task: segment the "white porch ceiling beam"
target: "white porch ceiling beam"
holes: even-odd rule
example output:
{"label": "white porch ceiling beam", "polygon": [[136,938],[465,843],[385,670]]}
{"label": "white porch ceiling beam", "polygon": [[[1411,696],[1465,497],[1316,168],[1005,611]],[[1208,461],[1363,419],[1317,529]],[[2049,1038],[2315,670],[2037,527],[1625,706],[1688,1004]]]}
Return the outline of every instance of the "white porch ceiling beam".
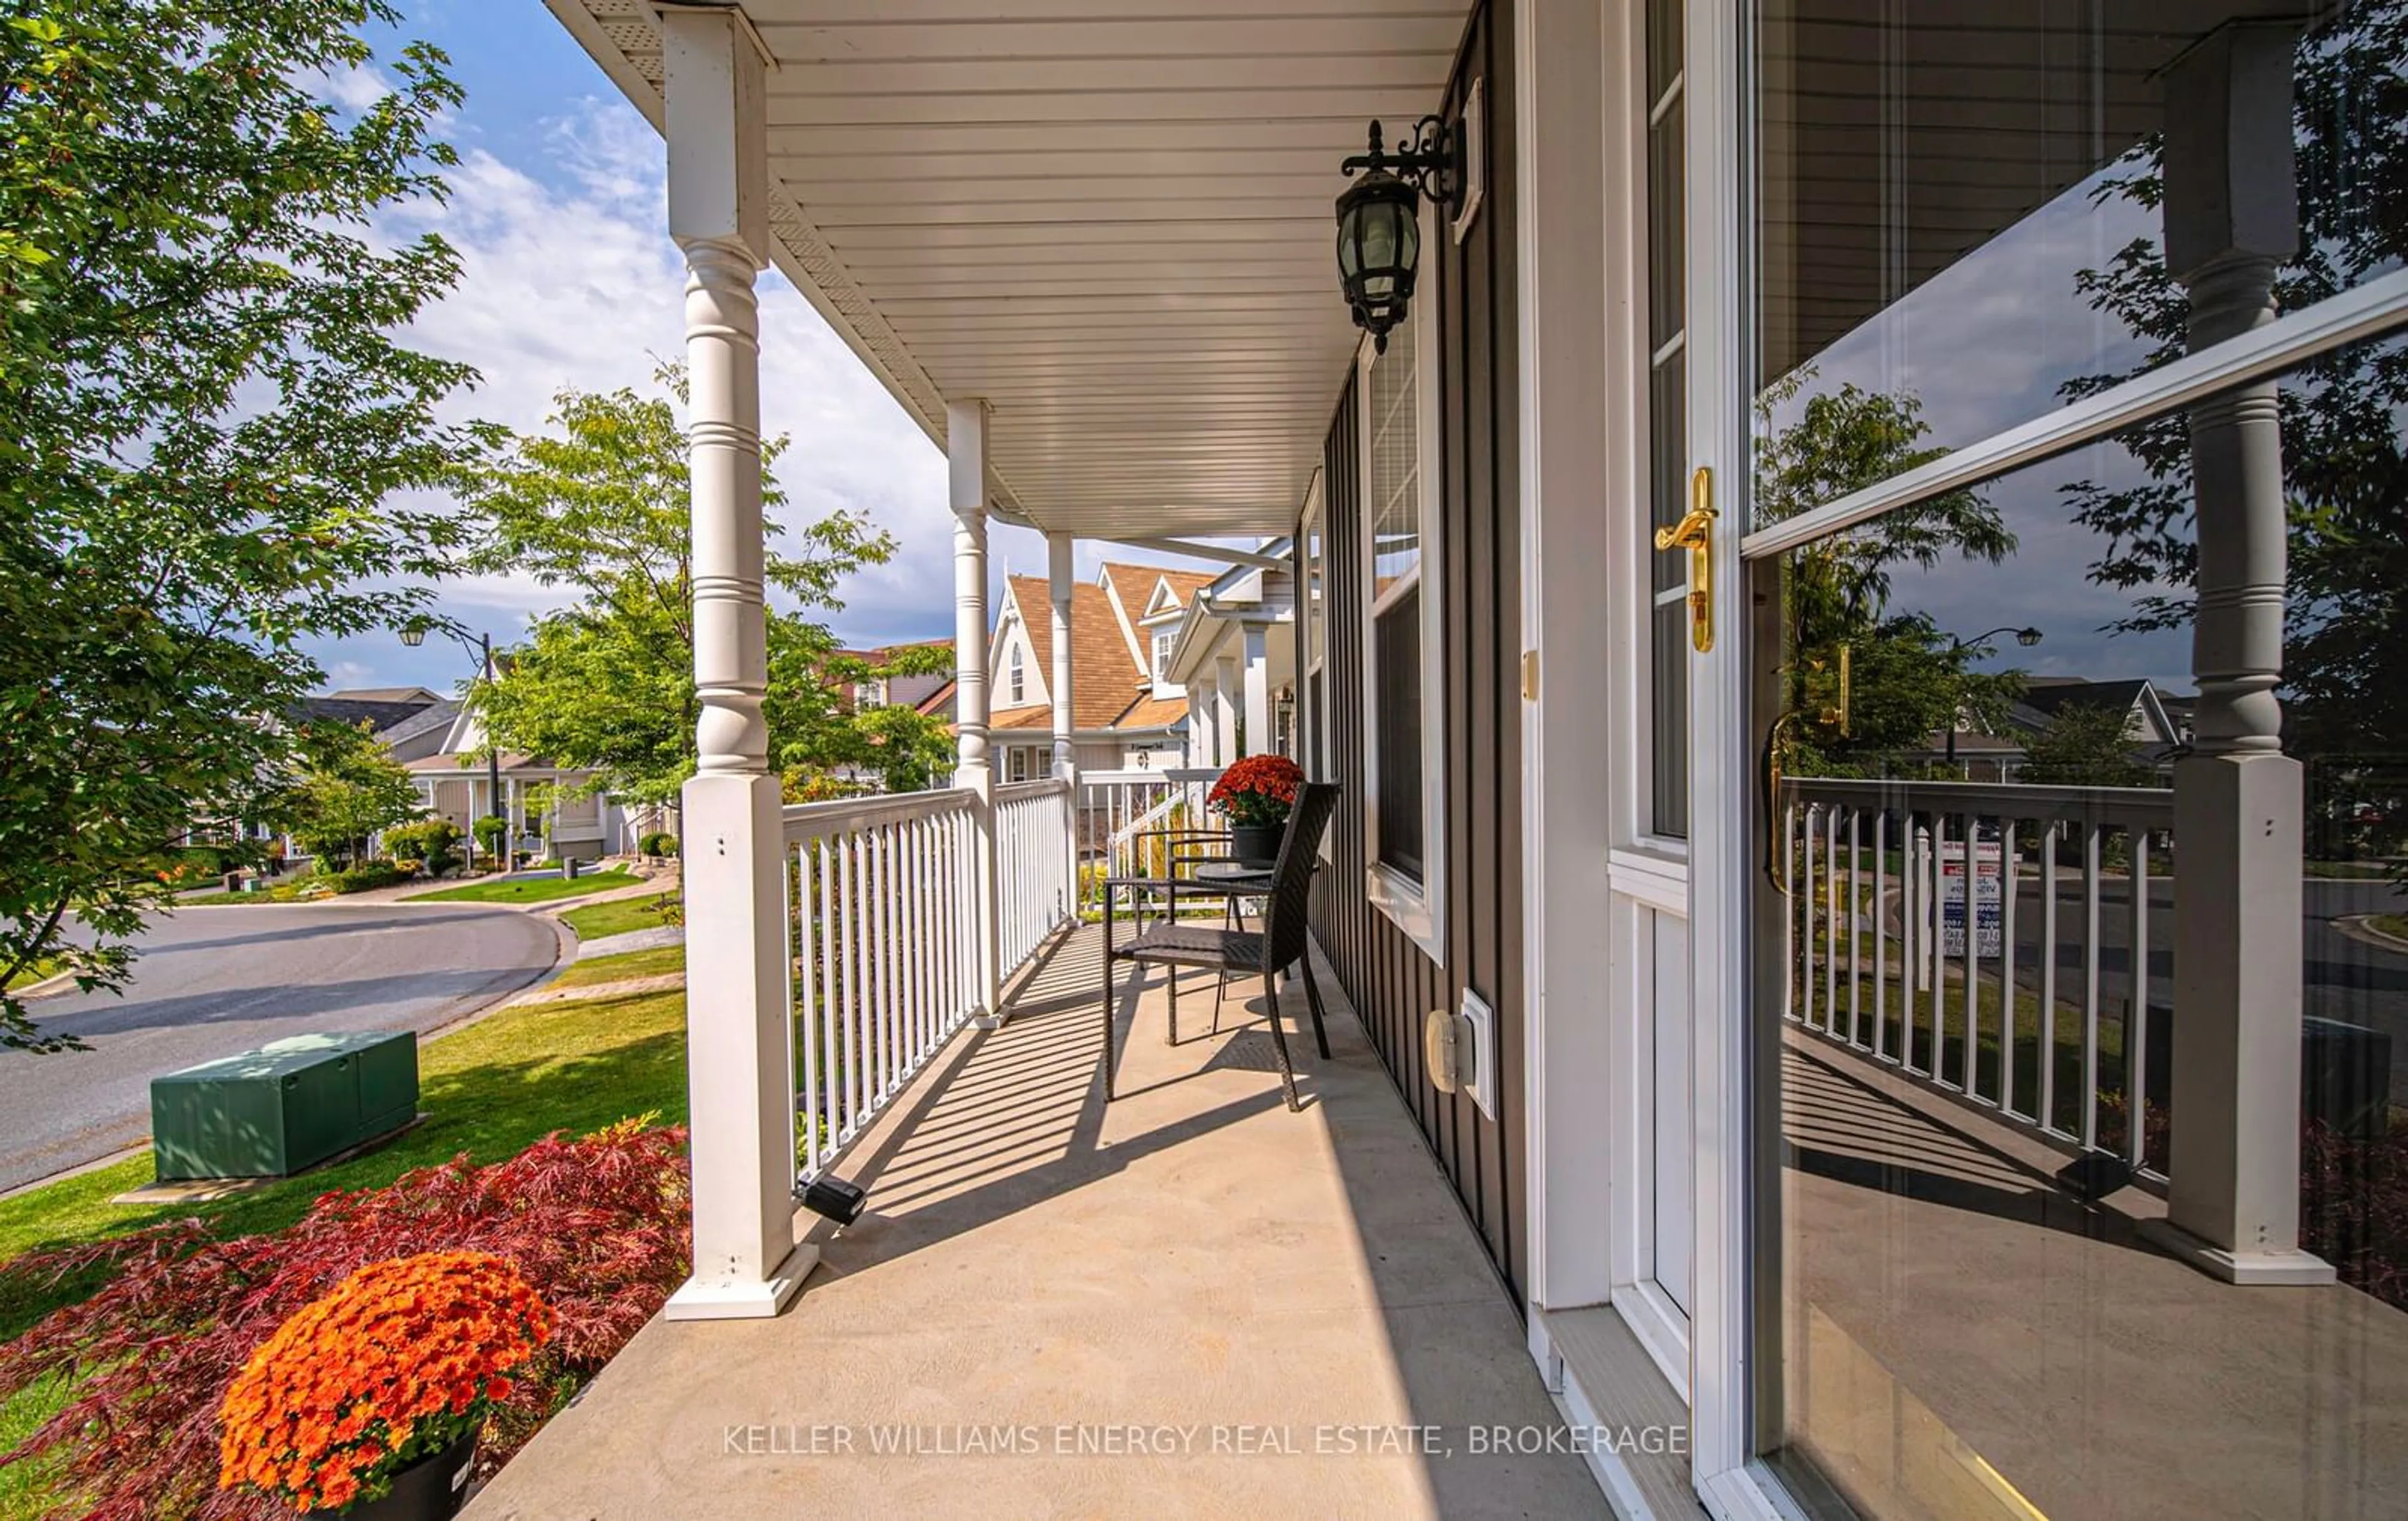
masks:
{"label": "white porch ceiling beam", "polygon": [[1172,553],[1256,568],[1274,569],[1285,568],[1288,563],[1285,559],[1224,546],[1198,543],[1180,538],[1152,537],[1109,538],[1105,541],[1160,552]]}

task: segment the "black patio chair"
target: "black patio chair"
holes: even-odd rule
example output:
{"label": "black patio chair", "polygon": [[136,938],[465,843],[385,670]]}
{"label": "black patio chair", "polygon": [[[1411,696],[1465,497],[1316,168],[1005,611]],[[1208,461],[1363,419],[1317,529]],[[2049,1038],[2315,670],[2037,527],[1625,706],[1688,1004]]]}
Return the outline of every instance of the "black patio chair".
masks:
{"label": "black patio chair", "polygon": [[1177,969],[1182,967],[1259,972],[1265,987],[1267,1017],[1277,1054],[1286,1102],[1291,1111],[1300,1110],[1294,1071],[1278,1009],[1276,979],[1287,967],[1301,966],[1319,1055],[1329,1057],[1322,1003],[1311,966],[1307,930],[1310,885],[1321,839],[1338,801],[1339,788],[1333,783],[1308,783],[1301,789],[1283,833],[1278,857],[1268,874],[1245,881],[1240,890],[1265,897],[1260,931],[1181,924],[1174,918],[1151,929],[1143,928],[1125,945],[1114,944],[1113,882],[1108,881],[1105,893],[1103,1013],[1108,1101],[1116,1096],[1116,1054],[1112,1034],[1114,1012],[1114,968],[1120,962],[1161,964],[1168,969],[1169,1043],[1177,1044]]}

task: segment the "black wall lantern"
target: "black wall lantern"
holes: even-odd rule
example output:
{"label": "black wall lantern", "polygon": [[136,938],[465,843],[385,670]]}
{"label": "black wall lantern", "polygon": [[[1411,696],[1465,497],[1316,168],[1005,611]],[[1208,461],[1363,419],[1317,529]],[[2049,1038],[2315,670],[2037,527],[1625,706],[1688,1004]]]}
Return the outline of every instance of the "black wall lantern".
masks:
{"label": "black wall lantern", "polygon": [[1384,352],[1386,334],[1406,317],[1413,291],[1420,243],[1419,198],[1426,194],[1444,208],[1459,194],[1462,160],[1461,127],[1436,116],[1424,117],[1392,150],[1384,145],[1382,122],[1369,123],[1368,153],[1346,158],[1340,168],[1349,178],[1362,174],[1336,201],[1337,251],[1342,284],[1354,324],[1371,334],[1376,352]]}

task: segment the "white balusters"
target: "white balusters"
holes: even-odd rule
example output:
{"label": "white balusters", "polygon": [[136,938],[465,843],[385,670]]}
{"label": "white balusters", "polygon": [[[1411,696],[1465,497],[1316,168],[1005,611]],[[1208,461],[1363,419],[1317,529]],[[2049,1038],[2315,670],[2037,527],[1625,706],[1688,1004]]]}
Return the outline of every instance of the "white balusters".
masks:
{"label": "white balusters", "polygon": [[[2153,947],[2167,943],[2163,905],[2153,905],[2150,842],[2172,838],[2172,795],[2166,790],[1788,778],[1774,810],[1781,881],[1789,901],[1780,927],[1784,1012],[1793,1025],[1913,1076],[1938,1092],[2038,1133],[2064,1150],[2111,1150],[2131,1163],[2145,1183],[2162,1184],[2166,1159],[2148,1150],[2149,1108],[2166,1096],[2150,1088],[2149,967]],[[2078,851],[2079,868],[2060,874],[2057,858]],[[2129,893],[2121,916],[2108,912],[2109,895]],[[2079,882],[2071,922],[2061,900]],[[2109,927],[2121,932],[2124,947],[2108,944]],[[2027,892],[2037,899],[2036,917],[2023,908]]]}
{"label": "white balusters", "polygon": [[[968,791],[942,791],[793,807],[784,815],[794,910],[794,1001],[797,1045],[798,1176],[817,1177],[869,1126],[972,1015],[977,1004],[977,798]],[[1049,837],[1054,848],[1005,854],[1002,863],[1014,903],[1066,902],[1064,832],[1068,827],[1068,787],[1049,783],[1050,797],[1020,796],[1030,789],[1007,788],[998,793],[999,830],[1018,846]],[[1013,934],[1024,934],[1037,920],[1014,909]],[[1022,879],[1041,877],[1034,891]]]}

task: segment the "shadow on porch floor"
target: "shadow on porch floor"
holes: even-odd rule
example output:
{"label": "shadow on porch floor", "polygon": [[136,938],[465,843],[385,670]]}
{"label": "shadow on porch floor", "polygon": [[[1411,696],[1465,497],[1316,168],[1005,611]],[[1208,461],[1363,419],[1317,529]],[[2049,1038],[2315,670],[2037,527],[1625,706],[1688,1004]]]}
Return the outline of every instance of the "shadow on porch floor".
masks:
{"label": "shadow on porch floor", "polygon": [[[1021,987],[1003,1029],[959,1038],[838,1170],[870,1187],[869,1214],[824,1243],[824,1261],[788,1313],[775,1321],[652,1325],[468,1507],[470,1521],[561,1521],[565,1518],[1179,1516],[1584,1517],[1608,1514],[1579,1456],[1475,1455],[1468,1428],[1555,1427],[1513,1310],[1327,971],[1332,1060],[1314,1055],[1298,985],[1282,989],[1306,1110],[1284,1111],[1266,1026],[1234,983],[1219,1036],[1210,1035],[1211,979],[1191,971],[1182,984],[1182,1044],[1168,1047],[1160,973],[1120,997],[1121,1098],[1107,1108],[1100,1081],[1099,932],[1090,926],[1058,943]],[[1393,1445],[1408,1428],[1437,1428],[1427,1452]]]}

